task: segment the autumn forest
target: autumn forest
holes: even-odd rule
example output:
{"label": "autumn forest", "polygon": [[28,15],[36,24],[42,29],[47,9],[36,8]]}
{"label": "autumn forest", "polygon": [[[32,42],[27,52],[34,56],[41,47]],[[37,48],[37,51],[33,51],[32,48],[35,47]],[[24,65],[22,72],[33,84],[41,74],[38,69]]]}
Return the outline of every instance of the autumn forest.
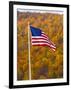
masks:
{"label": "autumn forest", "polygon": [[[42,13],[38,12],[39,13],[32,12],[34,13],[28,12],[21,12],[17,11],[17,80],[29,80],[29,69],[28,52],[28,22],[33,26],[39,28],[46,33],[46,34],[50,39],[56,46],[56,50],[54,51],[50,48],[47,46],[32,46],[31,42],[31,38],[30,39],[30,52],[31,68],[31,74],[32,80],[50,79],[63,78],[63,14],[46,13]],[[30,36],[31,37],[31,34]]]}

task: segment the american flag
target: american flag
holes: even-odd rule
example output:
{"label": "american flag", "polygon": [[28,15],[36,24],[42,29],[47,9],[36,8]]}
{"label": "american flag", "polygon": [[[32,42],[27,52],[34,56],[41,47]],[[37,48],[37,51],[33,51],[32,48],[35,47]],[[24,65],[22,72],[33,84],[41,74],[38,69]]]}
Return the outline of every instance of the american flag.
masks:
{"label": "american flag", "polygon": [[31,38],[31,42],[33,46],[46,46],[50,47],[54,52],[56,48],[56,47],[54,43],[51,41],[50,40],[48,37],[41,29],[33,27],[34,26],[30,26],[31,34],[32,34]]}

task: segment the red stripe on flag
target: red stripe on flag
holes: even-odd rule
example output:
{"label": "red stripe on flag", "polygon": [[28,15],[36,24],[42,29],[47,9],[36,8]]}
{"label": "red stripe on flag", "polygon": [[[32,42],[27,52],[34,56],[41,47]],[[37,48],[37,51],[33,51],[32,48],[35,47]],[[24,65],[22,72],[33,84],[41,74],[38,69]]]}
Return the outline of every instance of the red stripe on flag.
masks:
{"label": "red stripe on flag", "polygon": [[33,46],[46,46],[50,47],[50,48],[55,50],[56,49],[52,47],[48,44],[39,44],[41,43],[37,44],[34,44],[32,43]]}
{"label": "red stripe on flag", "polygon": [[41,39],[45,40],[49,40],[47,39],[46,39],[42,37],[40,38],[32,38],[32,40],[40,40],[38,39],[43,40]]}
{"label": "red stripe on flag", "polygon": [[[51,43],[48,41],[32,41],[32,43],[47,43],[51,45]],[[52,45],[53,45],[54,44],[52,44]]]}
{"label": "red stripe on flag", "polygon": [[42,34],[41,33],[41,37],[44,37],[48,39],[48,37]]}

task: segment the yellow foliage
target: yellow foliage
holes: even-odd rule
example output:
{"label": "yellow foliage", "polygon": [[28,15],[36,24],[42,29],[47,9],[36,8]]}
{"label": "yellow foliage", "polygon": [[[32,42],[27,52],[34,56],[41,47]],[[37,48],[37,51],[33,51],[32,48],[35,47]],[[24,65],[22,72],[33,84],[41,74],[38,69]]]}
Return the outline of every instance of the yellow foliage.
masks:
{"label": "yellow foliage", "polygon": [[44,13],[32,13],[24,12],[26,13],[22,12],[23,13],[18,12],[17,23],[17,30],[18,28],[17,33],[17,79],[20,80],[28,80],[29,74],[29,69],[28,52],[28,20],[32,26],[40,28],[43,32],[45,32],[48,37],[50,38],[50,40],[56,44],[56,50],[54,53],[49,47],[45,46],[34,46],[30,45],[30,52],[31,68],[31,72],[33,81],[35,79],[40,79],[61,78],[63,77],[63,15],[58,14]]}

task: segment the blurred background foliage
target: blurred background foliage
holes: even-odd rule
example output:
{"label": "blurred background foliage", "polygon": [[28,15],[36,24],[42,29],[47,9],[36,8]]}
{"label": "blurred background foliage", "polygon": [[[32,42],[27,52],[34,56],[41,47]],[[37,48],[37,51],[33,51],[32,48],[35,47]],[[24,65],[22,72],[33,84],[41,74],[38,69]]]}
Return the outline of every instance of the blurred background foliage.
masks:
{"label": "blurred background foliage", "polygon": [[17,15],[17,80],[28,80],[29,75],[29,71],[28,67],[29,69],[28,60],[28,20],[32,26],[37,27],[44,31],[48,36],[52,42],[54,42],[55,45],[56,43],[56,50],[55,52],[50,49],[49,47],[45,46],[33,46],[31,45],[30,55],[31,61],[31,70],[32,80],[41,79],[47,79],[62,78],[63,76],[63,15],[59,14],[45,13],[37,13],[23,12],[19,12],[18,10]]}

